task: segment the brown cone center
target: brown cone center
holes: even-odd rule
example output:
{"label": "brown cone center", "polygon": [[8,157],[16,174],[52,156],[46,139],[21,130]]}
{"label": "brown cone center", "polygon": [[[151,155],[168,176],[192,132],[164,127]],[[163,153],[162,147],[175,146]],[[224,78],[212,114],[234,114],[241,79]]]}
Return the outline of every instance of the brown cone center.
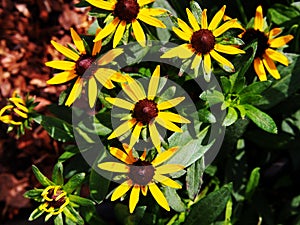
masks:
{"label": "brown cone center", "polygon": [[75,71],[76,69],[76,74],[80,76],[84,76],[83,75],[86,71],[86,70],[90,68],[90,67],[93,63],[95,59],[94,57],[84,54],[85,55],[81,55],[79,59],[76,62],[76,66]]}
{"label": "brown cone center", "polygon": [[118,1],[115,6],[115,8],[113,12],[113,15],[119,18],[120,20],[125,21],[128,23],[132,22],[132,20],[136,19],[140,9],[139,5],[136,0],[118,0]]}
{"label": "brown cone center", "polygon": [[64,196],[57,200],[55,200],[57,197],[63,193],[63,191],[58,189],[56,192],[56,194],[54,194],[54,188],[48,191],[47,197],[50,199],[52,199],[52,201],[47,201],[50,207],[59,208],[66,202],[65,196]]}
{"label": "brown cone center", "polygon": [[143,161],[139,159],[137,162],[133,163],[133,164],[130,168],[129,174],[129,178],[133,181],[133,184],[137,184],[141,186],[145,186],[151,182],[153,178],[155,172],[155,168],[149,162],[145,161]]}
{"label": "brown cone center", "polygon": [[215,42],[215,37],[211,31],[207,29],[201,29],[193,33],[191,40],[192,47],[196,50],[197,53],[206,54],[210,52],[214,47],[216,40]]}
{"label": "brown cone center", "polygon": [[135,117],[138,122],[142,122],[144,125],[149,124],[150,121],[155,118],[158,114],[157,104],[154,101],[146,99],[143,99],[136,103],[134,108],[133,111],[132,116],[134,119]]}

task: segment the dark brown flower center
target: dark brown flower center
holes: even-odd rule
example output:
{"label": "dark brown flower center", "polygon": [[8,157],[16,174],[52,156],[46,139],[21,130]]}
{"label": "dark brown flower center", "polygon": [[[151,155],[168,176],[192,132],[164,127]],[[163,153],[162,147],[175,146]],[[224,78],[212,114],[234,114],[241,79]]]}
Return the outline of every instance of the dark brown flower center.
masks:
{"label": "dark brown flower center", "polygon": [[57,200],[55,200],[57,197],[64,193],[64,191],[58,189],[54,195],[54,188],[48,191],[47,197],[50,199],[52,199],[52,201],[47,201],[50,207],[59,208],[66,202],[66,196],[64,196],[60,198]]}
{"label": "dark brown flower center", "polygon": [[139,122],[142,122],[144,125],[149,124],[150,121],[158,115],[158,112],[157,105],[154,101],[146,99],[143,99],[136,103],[134,108],[133,110],[132,117],[137,119],[136,120]]}
{"label": "dark brown flower center", "polygon": [[210,52],[214,47],[216,40],[215,42],[215,37],[211,31],[207,29],[201,29],[193,33],[191,40],[192,47],[198,52],[196,53],[206,54]]}
{"label": "dark brown flower center", "polygon": [[141,186],[145,186],[151,182],[153,178],[155,170],[155,168],[149,162],[145,161],[139,160],[136,162],[132,164],[134,165],[130,166],[129,177],[133,182],[133,184],[137,184]]}
{"label": "dark brown flower center", "polygon": [[80,57],[76,62],[76,66],[75,71],[76,69],[76,74],[80,76],[84,76],[83,75],[86,71],[93,63],[95,59],[94,57],[84,54],[85,55],[81,55]]}
{"label": "dark brown flower center", "polygon": [[115,6],[115,8],[113,12],[113,15],[117,17],[121,20],[125,21],[128,23],[132,22],[133,19],[136,19],[140,9],[139,5],[136,0],[118,0],[118,1]]}
{"label": "dark brown flower center", "polygon": [[255,57],[262,57],[265,52],[266,49],[269,48],[268,39],[267,35],[265,33],[258,30],[256,30],[252,28],[248,29],[246,31],[242,36],[242,39],[246,45],[253,41],[253,40],[257,39],[257,49]]}

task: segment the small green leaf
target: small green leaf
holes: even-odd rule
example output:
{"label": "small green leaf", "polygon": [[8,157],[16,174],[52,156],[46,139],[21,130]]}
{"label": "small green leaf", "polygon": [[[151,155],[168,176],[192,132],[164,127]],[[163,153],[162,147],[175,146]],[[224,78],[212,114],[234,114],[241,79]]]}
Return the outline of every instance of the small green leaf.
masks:
{"label": "small green leaf", "polygon": [[30,215],[28,220],[31,221],[35,220],[36,219],[41,216],[44,212],[45,211],[43,211],[38,208],[36,208]]}
{"label": "small green leaf", "polygon": [[238,118],[238,114],[236,110],[234,110],[236,109],[232,107],[228,107],[227,115],[226,116],[223,121],[222,126],[229,126],[236,122]]}
{"label": "small green leaf", "polygon": [[85,198],[75,195],[69,195],[69,197],[70,201],[82,206],[92,206],[96,204],[91,200],[86,198]]}
{"label": "small green leaf", "polygon": [[192,12],[196,19],[199,25],[200,23],[201,25],[202,10],[199,4],[195,1],[190,1],[190,7]]}
{"label": "small green leaf", "polygon": [[56,185],[51,181],[47,178],[47,177],[42,174],[38,168],[34,165],[32,165],[32,168],[33,172],[35,175],[38,181],[45,187],[53,185]]}
{"label": "small green leaf", "polygon": [[58,214],[55,218],[54,221],[54,225],[64,225],[63,220],[62,214]]}
{"label": "small green leaf", "polygon": [[254,169],[253,169],[250,176],[249,180],[246,187],[245,196],[246,199],[251,199],[251,198],[253,195],[259,183],[260,177],[260,168],[258,167]]}
{"label": "small green leaf", "polygon": [[188,195],[191,200],[194,200],[198,193],[203,182],[202,178],[205,168],[204,157],[202,157],[194,163],[189,167],[187,168],[186,183]]}
{"label": "small green leaf", "polygon": [[64,181],[63,174],[63,166],[61,162],[57,162],[59,163],[56,163],[53,169],[52,178],[53,182],[58,185],[63,185]]}
{"label": "small green leaf", "polygon": [[79,173],[77,174],[76,174],[70,178],[68,182],[63,186],[63,190],[67,192],[68,193],[72,193],[75,189],[81,185],[85,178],[85,173]]}
{"label": "small green leaf", "polygon": [[63,212],[67,218],[68,218],[74,222],[79,225],[84,225],[84,221],[83,220],[79,214],[74,208],[69,205],[67,205],[63,210]]}
{"label": "small green leaf", "polygon": [[79,153],[79,151],[78,147],[74,145],[69,145],[71,146],[67,146],[64,150],[64,151],[61,156],[60,156],[58,160],[59,162],[63,162],[69,159],[75,155]]}
{"label": "small green leaf", "polygon": [[207,109],[200,109],[199,111],[198,109],[198,113],[199,121],[200,121],[204,123],[215,123],[216,121],[216,119],[214,115]]}
{"label": "small green leaf", "polygon": [[276,124],[272,118],[270,116],[251,105],[247,104],[243,105],[246,110],[246,115],[259,127],[265,131],[276,134],[277,132],[277,128]]}
{"label": "small green leaf", "polygon": [[220,79],[222,87],[222,89],[225,95],[229,93],[231,89],[231,83],[227,77],[223,76],[221,76]]}
{"label": "small green leaf", "polygon": [[39,202],[43,199],[41,195],[44,189],[34,189],[32,190],[26,191],[23,196],[27,198],[34,199],[35,201],[39,201]]}
{"label": "small green leaf", "polygon": [[200,98],[203,100],[208,102],[210,106],[220,103],[224,102],[224,98],[225,100],[223,93],[220,92],[216,90],[208,90],[201,93]]}
{"label": "small green leaf", "polygon": [[180,196],[177,194],[176,189],[168,187],[165,187],[164,190],[165,197],[166,197],[169,204],[172,209],[178,212],[184,212],[185,210],[185,205],[181,200]]}
{"label": "small green leaf", "polygon": [[224,221],[223,225],[231,225],[232,223],[231,224],[232,209],[232,201],[233,200],[229,199],[226,205],[225,217],[225,221]]}

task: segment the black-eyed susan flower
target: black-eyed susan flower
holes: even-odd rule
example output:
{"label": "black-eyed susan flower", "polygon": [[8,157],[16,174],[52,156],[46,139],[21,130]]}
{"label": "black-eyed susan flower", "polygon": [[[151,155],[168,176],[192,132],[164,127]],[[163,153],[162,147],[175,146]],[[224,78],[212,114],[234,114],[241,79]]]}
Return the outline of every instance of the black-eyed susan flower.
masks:
{"label": "black-eyed susan flower", "polygon": [[165,175],[183,170],[184,166],[176,164],[162,164],[167,160],[175,153],[178,148],[176,147],[171,148],[159,154],[151,161],[145,160],[146,156],[146,151],[139,157],[134,157],[133,153],[133,149],[126,144],[122,144],[125,152],[117,148],[111,147],[110,149],[110,153],[124,163],[114,162],[105,162],[98,165],[100,169],[113,172],[126,174],[126,180],[119,186],[115,189],[110,199],[114,201],[125,195],[132,187],[129,200],[129,209],[131,214],[133,212],[139,200],[140,192],[146,197],[149,188],[152,195],[159,205],[169,211],[170,209],[168,202],[155,182],[159,182],[172,188],[180,189],[181,185]]}
{"label": "black-eyed susan flower", "polygon": [[225,11],[226,6],[223,6],[215,15],[208,25],[207,18],[207,10],[203,9],[200,25],[198,24],[197,20],[191,11],[187,8],[186,10],[191,27],[187,25],[184,21],[179,18],[177,19],[179,28],[175,27],[172,28],[173,30],[179,38],[187,42],[189,42],[169,50],[160,57],[163,58],[169,58],[178,57],[182,59],[186,59],[194,57],[191,64],[191,69],[198,69],[202,61],[204,66],[204,72],[210,75],[212,68],[211,57],[224,66],[229,67],[233,72],[234,68],[233,64],[217,52],[228,54],[239,54],[244,53],[244,51],[235,47],[230,45],[226,45],[218,43],[218,38],[225,32],[231,28],[241,28],[241,24],[237,23],[236,19],[232,19],[226,22],[218,27],[223,18]]}
{"label": "black-eyed susan flower", "polygon": [[95,42],[102,39],[115,32],[113,42],[113,48],[115,48],[122,38],[126,28],[129,23],[132,28],[134,36],[139,44],[144,47],[146,43],[146,39],[144,31],[139,21],[141,21],[149,25],[156,27],[163,28],[167,27],[158,19],[154,16],[158,16],[166,12],[166,9],[150,8],[143,7],[145,6],[155,1],[156,0],[114,0],[110,1],[96,0],[87,0],[90,4],[101,9],[110,11],[112,12],[113,20],[108,23],[98,34],[94,40]]}
{"label": "black-eyed susan flower", "polygon": [[254,21],[254,28],[249,28],[244,32],[241,35],[242,40],[247,44],[251,42],[256,39],[257,41],[257,49],[253,65],[254,65],[254,69],[259,78],[260,81],[264,81],[267,80],[267,77],[265,69],[270,73],[270,75],[276,79],[280,79],[280,75],[273,61],[276,61],[288,67],[289,62],[287,57],[282,53],[275,50],[284,46],[293,39],[293,35],[288,35],[277,37],[283,30],[280,28],[274,28],[268,32],[266,31],[267,25],[264,20],[263,16],[262,7],[258,6],[256,10]]}
{"label": "black-eyed susan flower", "polygon": [[140,86],[138,82],[129,76],[127,77],[128,83],[122,83],[122,88],[125,93],[129,97],[130,101],[119,98],[115,98],[107,97],[106,100],[115,106],[128,110],[129,110],[128,119],[124,122],[112,132],[108,139],[112,139],[121,136],[127,132],[132,131],[129,145],[132,147],[138,140],[141,132],[143,128],[148,128],[153,145],[159,150],[161,145],[160,136],[156,124],[157,124],[173,132],[182,132],[181,128],[173,123],[190,123],[190,121],[182,116],[171,112],[163,111],[176,106],[182,102],[186,97],[179,97],[158,103],[156,101],[157,93],[160,77],[160,66],[157,66],[149,82],[147,96],[144,89],[144,88]]}
{"label": "black-eyed susan flower", "polygon": [[[80,36],[71,27],[71,35],[78,52],[76,52],[53,41],[51,42],[55,49],[64,55],[68,60],[64,61],[60,60],[50,61],[45,63],[47,66],[64,71],[56,74],[54,77],[47,81],[48,84],[62,84],[74,80],[75,82],[67,99],[64,105],[69,106],[78,98],[82,91],[83,86],[87,83],[88,85],[88,98],[90,107],[93,107],[97,98],[98,88],[97,82],[98,82],[108,89],[114,88],[112,81],[119,82],[125,82],[126,80],[120,73],[108,67],[104,67],[113,61],[118,56],[123,53],[122,49],[112,49],[99,59],[97,59],[97,55],[100,51],[102,46],[102,40],[95,42],[91,53],[88,53]],[[91,74],[83,76],[87,69],[89,69],[92,65],[96,68],[90,71]],[[99,33],[100,29],[97,32]]]}

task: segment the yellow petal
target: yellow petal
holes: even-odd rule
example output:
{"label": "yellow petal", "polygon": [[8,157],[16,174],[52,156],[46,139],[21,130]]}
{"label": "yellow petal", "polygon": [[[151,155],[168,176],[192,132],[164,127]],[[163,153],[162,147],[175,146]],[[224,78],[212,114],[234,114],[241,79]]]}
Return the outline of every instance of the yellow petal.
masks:
{"label": "yellow petal", "polygon": [[183,32],[190,37],[192,36],[193,32],[193,31],[184,21],[179,18],[176,20],[178,21],[178,25]]}
{"label": "yellow petal", "polygon": [[167,120],[178,123],[189,123],[191,122],[187,119],[177,114],[170,112],[159,112],[159,117],[164,119]]}
{"label": "yellow petal", "polygon": [[178,57],[182,59],[190,58],[192,57],[194,53],[193,49],[192,49],[190,44],[183,44],[169,50],[162,55],[161,58],[169,58]]}
{"label": "yellow petal", "polygon": [[155,119],[155,121],[161,125],[161,126],[166,128],[167,129],[174,132],[182,132],[182,129],[180,128],[176,125],[170,121],[159,117],[159,114]]}
{"label": "yellow petal", "polygon": [[152,195],[159,205],[168,211],[170,211],[170,208],[168,203],[165,197],[161,191],[160,190],[155,183],[150,183],[152,184],[148,185],[150,191]]}
{"label": "yellow petal", "polygon": [[263,32],[263,21],[264,23],[262,8],[261,6],[258,6],[256,10],[256,12],[254,20],[254,29],[259,30]]}
{"label": "yellow petal", "polygon": [[125,100],[118,98],[114,98],[108,97],[104,99],[113,105],[121,108],[122,108],[130,110],[133,110],[134,106],[135,105]]}
{"label": "yellow petal", "polygon": [[128,80],[124,77],[126,76],[124,76],[119,72],[115,72],[111,77],[110,79],[116,82],[122,83],[127,81]]}
{"label": "yellow petal", "polygon": [[146,11],[140,11],[139,15],[138,13],[137,19],[139,19],[145,23],[146,23],[152,26],[160,28],[166,28],[165,24],[161,21],[158,19],[147,14]]}
{"label": "yellow petal", "polygon": [[173,156],[175,152],[180,148],[177,147],[173,147],[157,155],[155,159],[150,163],[155,167],[166,161]]}
{"label": "yellow petal", "polygon": [[205,54],[204,57],[203,64],[204,62],[204,69],[207,74],[210,74],[212,69],[211,66],[211,58],[209,54]]}
{"label": "yellow petal", "polygon": [[53,60],[55,61],[50,61],[45,63],[45,65],[50,67],[53,68],[63,70],[74,70],[76,65],[76,63],[74,62],[58,60]]}
{"label": "yellow petal", "polygon": [[200,30],[200,27],[196,19],[192,13],[188,8],[186,8],[186,12],[188,16],[188,19],[194,31],[196,31]]}
{"label": "yellow petal", "polygon": [[207,29],[208,28],[207,17],[207,9],[205,9],[202,11],[201,24],[202,29]]}
{"label": "yellow petal", "polygon": [[[77,33],[73,28],[70,28],[71,34],[71,36],[75,45],[78,50],[79,50],[80,54],[86,54],[86,52],[83,41]],[[76,61],[75,59],[74,61]]]}
{"label": "yellow petal", "polygon": [[48,80],[47,83],[48,84],[61,84],[69,81],[77,77],[78,76],[75,72],[74,70],[69,70],[71,71],[66,71],[59,73],[55,74],[55,76]]}
{"label": "yellow petal", "polygon": [[132,161],[130,157],[122,151],[119,149],[114,147],[110,147],[110,152],[113,156],[117,158],[123,162],[125,162],[127,164],[131,164],[135,161]]}
{"label": "yellow petal", "polygon": [[262,61],[268,72],[276,79],[280,79],[280,75],[278,71],[274,62],[266,55],[264,55]]}
{"label": "yellow petal", "polygon": [[133,32],[138,43],[143,47],[147,46],[146,45],[146,38],[143,30],[139,22],[135,19],[132,22],[132,26]]}
{"label": "yellow petal", "polygon": [[149,4],[155,1],[156,0],[139,0],[137,1],[140,7],[144,6],[145,5]]}
{"label": "yellow petal", "polygon": [[294,38],[293,35],[285,35],[287,36],[283,36],[273,39],[269,40],[270,47],[273,48],[279,48],[284,46],[285,45]]}
{"label": "yellow petal", "polygon": [[132,129],[131,128],[136,124],[136,119],[132,119],[130,120],[129,120],[125,122],[115,129],[112,133],[107,139],[109,140],[122,135],[128,131]]}
{"label": "yellow petal", "polygon": [[177,36],[183,40],[188,41],[192,40],[191,39],[191,36],[193,36],[175,27],[172,27],[172,29]]}
{"label": "yellow petal", "polygon": [[141,130],[143,126],[144,125],[140,122],[138,122],[133,130],[130,140],[130,142],[129,146],[132,147],[134,147],[132,146],[136,143],[140,136]]}
{"label": "yellow petal", "polygon": [[155,180],[163,184],[172,188],[176,188],[178,189],[182,188],[182,186],[168,177],[163,175],[157,174],[155,174],[153,178]]}
{"label": "yellow petal", "polygon": [[282,29],[280,28],[273,28],[269,33],[269,38],[275,37],[275,36],[279,35],[282,31]]}
{"label": "yellow petal", "polygon": [[55,48],[58,51],[68,58],[74,60],[72,61],[76,61],[78,60],[80,56],[76,53],[70,49],[60,44],[55,42],[55,41],[52,40],[51,43]]}
{"label": "yellow petal", "polygon": [[18,115],[21,117],[25,118],[26,120],[28,117],[29,116],[25,113],[16,108],[14,108],[13,111]]}
{"label": "yellow petal", "polygon": [[266,81],[267,79],[266,73],[262,62],[260,58],[255,58],[254,61],[254,69],[259,78],[260,81]]}
{"label": "yellow petal", "polygon": [[10,124],[12,121],[12,117],[10,115],[6,115],[4,116],[0,116],[0,121],[4,122],[2,123]]}
{"label": "yellow petal", "polygon": [[147,155],[147,151],[145,147],[145,151],[144,149],[142,156],[141,155],[140,160],[145,161]]}
{"label": "yellow petal", "polygon": [[246,52],[240,49],[229,45],[215,44],[214,48],[216,51],[228,54],[243,54]]}
{"label": "yellow petal", "polygon": [[139,13],[145,14],[151,16],[157,16],[162,14],[166,12],[167,12],[167,10],[159,8],[142,8]]}
{"label": "yellow petal", "polygon": [[117,49],[112,49],[108,51],[105,55],[100,58],[97,63],[101,66],[106,65],[109,63],[111,63],[113,60],[124,52],[124,50],[119,48],[115,48]]}
{"label": "yellow petal", "polygon": [[210,23],[208,27],[208,30],[210,30],[214,31],[222,20],[223,17],[225,12],[226,6],[224,5],[215,15]]}
{"label": "yellow petal", "polygon": [[142,186],[141,189],[142,194],[145,196],[147,195],[148,186]]}
{"label": "yellow petal", "polygon": [[199,68],[200,64],[202,60],[202,54],[196,54],[191,66],[191,69],[194,69]]}
{"label": "yellow petal", "polygon": [[5,111],[13,108],[15,106],[11,105],[7,105],[3,107],[0,111],[0,116],[2,116]]}
{"label": "yellow petal", "polygon": [[147,97],[149,100],[153,100],[156,96],[157,91],[159,83],[160,73],[160,67],[158,64],[155,69],[151,77],[148,88],[148,92]]}
{"label": "yellow petal", "polygon": [[131,192],[129,202],[129,209],[130,213],[134,213],[133,212],[139,200],[140,186],[136,185],[134,185]]}
{"label": "yellow petal", "polygon": [[105,1],[99,0],[86,0],[87,2],[96,7],[99,8],[106,10],[112,11],[113,9],[114,11],[115,6],[114,2]]}
{"label": "yellow petal", "polygon": [[232,69],[233,71],[234,69],[234,67],[232,63],[222,56],[215,51],[213,49],[210,53],[211,56],[217,61],[221,64],[226,66]]}
{"label": "yellow petal", "polygon": [[[94,44],[92,52],[92,56],[94,56],[98,54],[101,50],[102,46],[102,40],[98,40],[100,41],[94,42]],[[97,35],[101,30],[99,27],[96,32],[96,37]]]}
{"label": "yellow petal", "polygon": [[94,40],[94,42],[96,42],[100,40],[101,40],[109,35],[114,32],[118,25],[120,21],[118,17],[117,17],[112,20],[114,21],[112,21],[101,30],[96,36]]}
{"label": "yellow petal", "polygon": [[143,87],[134,79],[129,76],[126,77],[126,78],[128,82],[129,87],[134,93],[138,99],[138,100],[142,100],[146,98],[146,95]]}
{"label": "yellow petal", "polygon": [[132,181],[128,180],[124,182],[115,189],[111,197],[111,201],[114,201],[118,199],[124,195],[126,193],[127,193],[132,186],[131,182]]}
{"label": "yellow petal", "polygon": [[265,50],[266,55],[270,57],[273,60],[279,62],[284,65],[287,66],[288,66],[289,62],[287,57],[285,55],[270,48],[269,48]]}
{"label": "yellow petal", "polygon": [[132,162],[136,162],[138,160],[135,158],[134,157],[132,153],[132,148],[130,148],[128,144],[124,143],[122,145],[125,151]]}
{"label": "yellow petal", "polygon": [[121,84],[122,88],[122,89],[127,95],[128,96],[135,102],[138,102],[139,100],[139,99],[136,94],[131,88],[128,84],[123,83]]}
{"label": "yellow petal", "polygon": [[113,48],[115,48],[118,44],[122,38],[126,27],[126,21],[121,21],[120,24],[119,24],[114,36],[113,43]]}
{"label": "yellow petal", "polygon": [[105,87],[109,89],[113,88],[114,86],[113,84],[111,88],[111,86],[107,86],[108,82],[110,82],[111,84],[110,78],[115,72],[114,70],[105,68],[100,68],[94,73],[94,77]]}
{"label": "yellow petal", "polygon": [[184,166],[183,165],[173,164],[167,164],[157,167],[156,168],[155,174],[165,174],[177,172],[184,169]]}
{"label": "yellow petal", "polygon": [[88,94],[89,106],[92,108],[94,105],[96,101],[98,90],[96,81],[94,77],[91,77],[88,82]]}
{"label": "yellow petal", "polygon": [[16,106],[17,107],[24,112],[27,113],[30,111],[28,109],[23,103],[15,102],[14,103]]}
{"label": "yellow petal", "polygon": [[234,19],[229,21],[228,21],[223,24],[219,27],[213,31],[213,35],[216,37],[220,36],[221,35],[229,29],[234,28],[242,28],[240,24],[238,23],[236,19]]}
{"label": "yellow petal", "polygon": [[125,164],[120,163],[116,162],[106,162],[98,164],[98,166],[100,169],[112,172],[123,173],[128,173],[129,169],[129,167]]}
{"label": "yellow petal", "polygon": [[149,124],[149,127],[150,137],[154,146],[160,154],[160,144],[161,146],[160,136],[156,127],[155,123],[153,122]]}
{"label": "yellow petal", "polygon": [[158,104],[157,106],[158,110],[163,110],[171,108],[176,106],[182,102],[185,98],[186,97],[179,97],[169,100],[163,102]]}
{"label": "yellow petal", "polygon": [[65,104],[66,106],[70,106],[78,97],[81,94],[83,83],[82,79],[79,76],[78,78],[73,86],[71,91]]}

